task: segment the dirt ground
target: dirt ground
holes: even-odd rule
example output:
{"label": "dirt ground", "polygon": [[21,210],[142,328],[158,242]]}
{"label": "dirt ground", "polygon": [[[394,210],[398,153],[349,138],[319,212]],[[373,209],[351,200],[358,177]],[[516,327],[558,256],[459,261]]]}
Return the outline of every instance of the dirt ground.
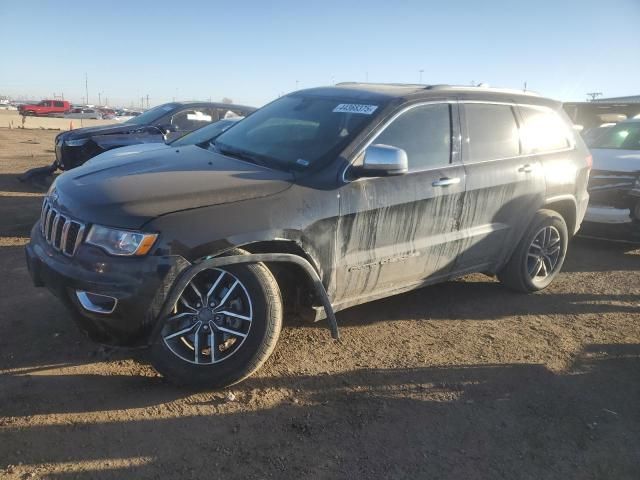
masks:
{"label": "dirt ground", "polygon": [[54,131],[0,130],[0,478],[92,479],[97,478],[251,478],[572,479],[640,479],[640,250],[632,246],[576,238],[572,243],[564,271],[553,285],[541,294],[526,296],[510,292],[488,277],[477,275],[339,312],[343,343],[332,342],[324,324],[308,325],[289,320],[274,355],[256,376],[230,390],[195,392],[170,387],[146,364],[144,351],[109,351],[90,342],[78,332],[60,303],[48,291],[31,286],[22,250],[39,212],[43,190],[16,182],[16,173],[51,162]]}

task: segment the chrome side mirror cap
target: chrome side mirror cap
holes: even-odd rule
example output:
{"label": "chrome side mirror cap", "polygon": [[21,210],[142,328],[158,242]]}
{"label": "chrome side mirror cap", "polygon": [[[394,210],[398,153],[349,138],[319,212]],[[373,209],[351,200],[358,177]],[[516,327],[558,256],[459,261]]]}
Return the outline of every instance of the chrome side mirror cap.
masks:
{"label": "chrome side mirror cap", "polygon": [[360,176],[367,177],[401,175],[408,172],[408,160],[406,152],[402,149],[384,144],[374,144],[366,148],[362,167],[358,168],[356,173]]}

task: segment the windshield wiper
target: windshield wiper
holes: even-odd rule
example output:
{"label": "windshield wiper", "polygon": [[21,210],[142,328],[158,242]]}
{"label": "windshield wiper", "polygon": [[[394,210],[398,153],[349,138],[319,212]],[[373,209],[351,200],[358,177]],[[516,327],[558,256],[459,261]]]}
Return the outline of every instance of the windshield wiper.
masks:
{"label": "windshield wiper", "polygon": [[211,142],[211,145],[215,147],[219,152],[225,155],[237,158],[241,160],[248,161],[255,164],[262,166],[269,166],[265,160],[264,156],[240,149],[232,148],[225,145],[218,144],[217,142]]}

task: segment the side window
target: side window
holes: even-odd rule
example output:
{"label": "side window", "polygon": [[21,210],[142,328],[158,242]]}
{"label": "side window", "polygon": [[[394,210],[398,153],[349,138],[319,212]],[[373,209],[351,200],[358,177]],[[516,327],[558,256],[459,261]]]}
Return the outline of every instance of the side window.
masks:
{"label": "side window", "polygon": [[183,110],[175,114],[171,118],[171,124],[175,127],[177,131],[190,131],[206,125],[212,122],[212,115],[199,109],[195,109],[191,110]]}
{"label": "side window", "polygon": [[518,127],[511,107],[507,105],[483,104],[464,104],[468,135],[469,161],[473,162],[513,157],[520,154]]}
{"label": "side window", "polygon": [[567,125],[559,116],[556,112],[545,109],[519,106],[521,115],[523,119],[523,125],[521,129],[521,136],[524,153],[536,153],[563,149],[568,148],[571,144],[569,140],[571,134]]}
{"label": "side window", "polygon": [[64,107],[64,103],[59,101],[55,101],[54,104],[55,107]]}
{"label": "side window", "polygon": [[393,146],[406,151],[410,170],[419,170],[446,165],[450,163],[451,153],[451,131],[450,108],[449,104],[435,104],[416,107],[411,109],[396,119],[375,139],[373,143]]}
{"label": "side window", "polygon": [[233,117],[243,116],[243,113],[239,110],[235,109],[223,108],[219,108],[218,110],[217,108],[219,119],[235,118]]}

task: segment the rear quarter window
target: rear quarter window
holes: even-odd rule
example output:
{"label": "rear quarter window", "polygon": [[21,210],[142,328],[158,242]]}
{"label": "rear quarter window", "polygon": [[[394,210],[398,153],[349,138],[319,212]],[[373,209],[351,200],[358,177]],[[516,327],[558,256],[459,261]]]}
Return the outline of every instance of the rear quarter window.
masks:
{"label": "rear quarter window", "polygon": [[528,154],[537,153],[541,153],[569,148],[571,144],[571,133],[569,127],[556,112],[543,108],[520,106],[519,108],[523,123],[521,130],[521,137],[523,149],[523,153]]}
{"label": "rear quarter window", "polygon": [[472,162],[491,160],[514,157],[520,155],[520,142],[518,128],[512,107],[508,105],[486,104],[464,104],[467,127],[468,139],[468,160]]}

